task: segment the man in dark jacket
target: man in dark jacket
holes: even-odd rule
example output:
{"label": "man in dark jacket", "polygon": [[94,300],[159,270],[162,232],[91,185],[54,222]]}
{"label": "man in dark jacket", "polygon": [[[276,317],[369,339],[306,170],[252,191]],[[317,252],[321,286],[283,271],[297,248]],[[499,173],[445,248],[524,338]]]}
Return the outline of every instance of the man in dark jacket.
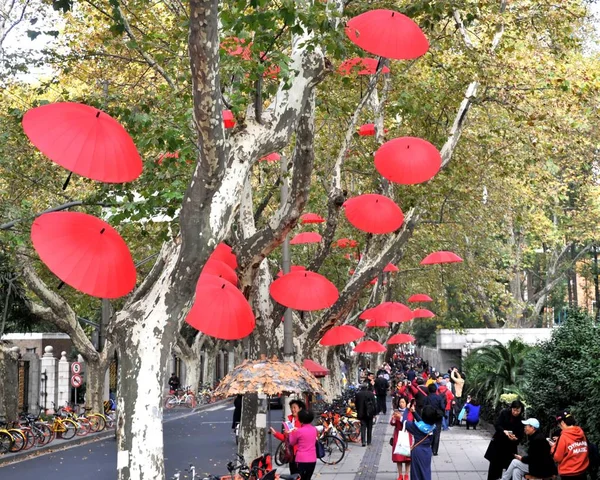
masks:
{"label": "man in dark jacket", "polygon": [[361,385],[360,389],[355,396],[355,405],[357,414],[357,418],[361,421],[361,430],[362,446],[370,445],[372,437],[373,419],[376,413],[377,408],[375,398],[369,383],[366,382]]}
{"label": "man in dark jacket", "polygon": [[416,402],[415,405],[416,412],[421,415],[425,400],[428,394],[428,390],[424,383],[424,379],[419,376],[416,380],[416,386],[414,381],[410,384],[410,388]]}
{"label": "man in dark jacket", "polygon": [[540,425],[538,420],[533,417],[521,422],[525,425],[525,432],[529,437],[529,443],[528,454],[524,456],[516,455],[502,477],[502,480],[521,480],[528,473],[537,478],[547,478],[557,474],[557,469],[550,451],[550,445],[542,433],[539,431]]}
{"label": "man in dark jacket", "polygon": [[442,420],[445,414],[446,399],[437,393],[436,385],[432,383],[428,387],[428,395],[425,399],[424,406],[429,405],[435,409],[437,416],[436,427],[433,433],[432,444],[431,444],[434,457],[438,455],[439,445],[442,426]]}
{"label": "man in dark jacket", "polygon": [[377,396],[377,414],[382,413],[385,415],[387,412],[387,393],[389,389],[389,383],[386,379],[383,374],[380,374],[375,382],[375,392]]}

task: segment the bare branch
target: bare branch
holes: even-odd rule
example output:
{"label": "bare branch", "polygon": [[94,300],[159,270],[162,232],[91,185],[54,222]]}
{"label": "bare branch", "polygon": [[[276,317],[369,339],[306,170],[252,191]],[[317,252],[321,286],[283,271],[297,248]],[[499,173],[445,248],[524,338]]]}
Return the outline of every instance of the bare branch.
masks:
{"label": "bare branch", "polygon": [[460,32],[463,37],[465,44],[469,49],[473,49],[474,45],[469,34],[466,29],[463,23],[458,10],[454,10],[453,15],[454,20],[456,25]]}

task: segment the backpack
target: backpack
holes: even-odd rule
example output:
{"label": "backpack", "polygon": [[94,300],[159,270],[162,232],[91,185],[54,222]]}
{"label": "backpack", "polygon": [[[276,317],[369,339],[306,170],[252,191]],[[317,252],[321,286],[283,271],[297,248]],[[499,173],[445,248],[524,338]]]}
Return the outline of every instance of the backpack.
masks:
{"label": "backpack", "polygon": [[372,417],[376,415],[377,411],[377,407],[375,403],[375,401],[373,397],[367,397],[365,405],[365,409],[367,417]]}

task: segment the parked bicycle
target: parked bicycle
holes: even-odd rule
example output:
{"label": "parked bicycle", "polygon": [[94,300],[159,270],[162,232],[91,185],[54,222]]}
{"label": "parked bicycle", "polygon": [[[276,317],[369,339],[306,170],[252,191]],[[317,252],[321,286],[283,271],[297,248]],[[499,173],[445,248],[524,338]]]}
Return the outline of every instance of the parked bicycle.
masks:
{"label": "parked bicycle", "polygon": [[171,409],[177,406],[183,405],[188,408],[192,408],[196,407],[197,403],[195,396],[191,390],[191,386],[187,386],[173,394],[169,394],[166,398],[164,402],[164,407],[167,409]]}

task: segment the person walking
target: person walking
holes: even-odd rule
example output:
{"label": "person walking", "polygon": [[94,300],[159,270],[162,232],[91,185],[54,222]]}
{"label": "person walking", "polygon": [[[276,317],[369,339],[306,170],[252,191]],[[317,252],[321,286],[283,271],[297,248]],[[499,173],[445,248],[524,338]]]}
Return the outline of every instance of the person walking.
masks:
{"label": "person walking", "polygon": [[407,412],[404,416],[404,419],[407,431],[413,435],[413,445],[411,450],[410,477],[411,480],[431,480],[432,476],[431,468],[432,456],[432,445],[433,433],[437,427],[435,426],[437,415],[435,409],[429,405],[424,406],[422,416],[417,413],[413,402],[410,410],[416,421],[409,421]]}
{"label": "person walking", "polygon": [[536,478],[548,478],[556,475],[557,471],[555,464],[550,451],[550,446],[543,434],[539,431],[540,425],[539,421],[534,418],[530,418],[522,422],[524,426],[524,432],[529,438],[528,442],[529,446],[527,456],[516,455],[503,475],[501,480],[522,480],[527,473]]}
{"label": "person walking", "polygon": [[[394,412],[390,421],[390,424],[394,426],[394,431],[392,445],[392,461],[396,464],[398,472],[398,480],[409,480],[409,473],[411,458],[411,456],[406,456],[394,453],[394,448],[398,440],[399,432],[403,430],[404,424],[403,419],[406,413],[407,421],[414,421],[414,417],[407,404],[407,399],[404,397],[400,397],[398,402],[399,406],[398,410]],[[414,440],[411,436],[411,446],[414,445]]]}
{"label": "person walking", "polygon": [[442,423],[445,413],[446,399],[437,393],[437,386],[433,383],[428,386],[428,395],[425,399],[425,403],[423,409],[424,410],[426,406],[431,406],[436,413],[437,417],[434,423],[436,427],[433,433],[432,443],[431,441],[432,452],[434,456],[438,455],[442,427]]}
{"label": "person walking", "polygon": [[[281,442],[288,441],[289,437],[285,437],[290,431],[301,427],[301,423],[298,417],[299,412],[306,409],[305,403],[301,400],[293,399],[289,403],[291,414],[287,418],[290,423],[291,429],[286,429],[285,433],[278,432],[272,427],[270,427],[270,433]],[[290,474],[299,474],[295,456],[297,448],[293,447],[294,455],[294,459],[289,462],[289,466]]]}
{"label": "person walking", "polygon": [[587,439],[581,427],[577,426],[574,418],[569,412],[563,410],[555,417],[561,430],[561,434],[556,441],[550,443],[554,460],[558,463],[558,470],[561,480],[586,480],[587,476],[587,470],[590,464],[589,459],[589,452]]}
{"label": "person walking", "polygon": [[316,444],[318,433],[316,429],[312,424],[314,417],[312,411],[303,409],[298,412],[297,417],[301,426],[289,432],[288,437],[288,441],[294,448],[296,453],[295,456],[297,472],[302,480],[311,480],[313,474],[315,469],[317,459]]}
{"label": "person walking", "polygon": [[377,414],[382,413],[385,415],[387,412],[387,393],[389,389],[389,381],[385,378],[384,374],[380,374],[375,382],[375,391],[377,403]]}
{"label": "person walking", "polygon": [[357,413],[357,417],[361,422],[361,430],[362,446],[364,447],[371,444],[372,437],[373,419],[377,412],[377,407],[375,398],[371,388],[370,383],[365,382],[361,385],[360,389],[355,396],[355,405]]}
{"label": "person walking", "polygon": [[484,456],[490,463],[488,473],[487,480],[498,480],[502,475],[502,471],[508,467],[517,453],[517,447],[524,435],[524,427],[522,421],[522,417],[524,406],[519,400],[515,400],[511,404],[509,408],[503,409],[495,423],[495,432]]}

